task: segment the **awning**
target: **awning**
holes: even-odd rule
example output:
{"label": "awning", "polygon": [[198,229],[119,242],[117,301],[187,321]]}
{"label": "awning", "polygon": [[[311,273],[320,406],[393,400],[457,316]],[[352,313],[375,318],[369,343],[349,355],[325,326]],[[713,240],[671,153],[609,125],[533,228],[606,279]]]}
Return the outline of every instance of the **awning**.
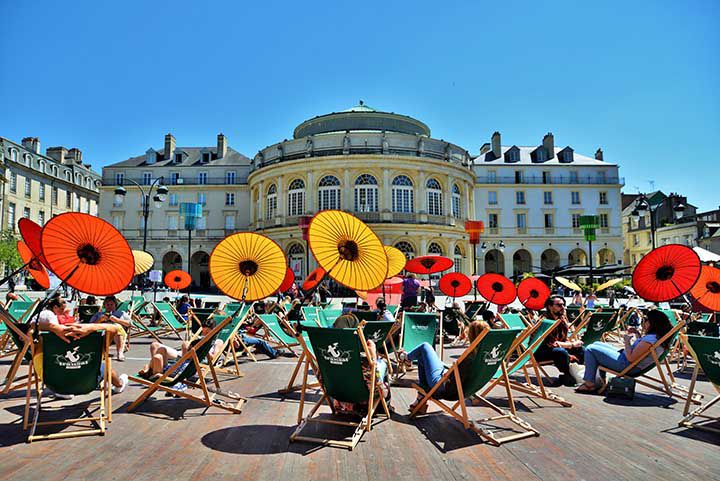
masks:
{"label": "awning", "polygon": [[720,262],[720,255],[714,253],[701,247],[697,246],[692,249],[697,253],[700,258],[701,262]]}

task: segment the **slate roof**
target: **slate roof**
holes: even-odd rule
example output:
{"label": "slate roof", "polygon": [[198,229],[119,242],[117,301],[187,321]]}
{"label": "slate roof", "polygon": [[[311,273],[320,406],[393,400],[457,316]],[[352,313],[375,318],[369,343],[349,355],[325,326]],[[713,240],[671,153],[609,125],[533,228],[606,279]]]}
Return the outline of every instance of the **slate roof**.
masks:
{"label": "slate roof", "polygon": [[[174,159],[163,159],[163,150],[149,149],[155,152],[156,156],[156,162],[152,164],[147,164],[147,155],[145,154],[136,157],[132,157],[123,161],[108,165],[105,167],[161,167],[168,166],[187,167],[196,165],[211,166],[243,166],[251,164],[252,160],[228,146],[226,156],[217,159],[216,147],[176,147],[175,153],[183,153],[183,161],[179,163],[174,163]],[[205,163],[201,163],[202,153],[212,153],[210,162]]]}
{"label": "slate roof", "polygon": [[[502,155],[496,159],[492,149],[485,153],[481,154],[473,159],[473,165],[549,165],[573,165],[596,166],[615,166],[616,164],[598,160],[593,157],[584,156],[575,152],[573,154],[573,161],[568,163],[560,162],[561,156],[557,155],[568,147],[555,147],[554,150],[555,155],[550,159],[544,162],[533,162],[533,157],[532,153],[537,150],[540,146],[502,146],[501,151]],[[517,148],[519,151],[519,161],[509,162],[505,162],[505,154],[509,149]]]}

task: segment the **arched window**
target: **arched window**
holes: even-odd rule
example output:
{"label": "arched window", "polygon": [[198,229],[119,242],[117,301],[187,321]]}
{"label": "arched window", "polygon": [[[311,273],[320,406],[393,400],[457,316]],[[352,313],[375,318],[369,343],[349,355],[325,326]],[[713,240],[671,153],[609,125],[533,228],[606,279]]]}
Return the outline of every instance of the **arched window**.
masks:
{"label": "arched window", "polygon": [[415,257],[415,253],[414,248],[411,244],[405,241],[400,241],[396,243],[393,246],[402,252],[408,260],[409,260]]}
{"label": "arched window", "polygon": [[427,206],[429,215],[434,215],[438,216],[442,215],[442,191],[441,187],[439,183],[436,179],[432,178],[427,181],[426,185],[427,191]]}
{"label": "arched window", "polygon": [[428,254],[433,255],[443,255],[443,251],[441,246],[434,242],[429,244],[428,249]]}
{"label": "arched window", "polygon": [[18,152],[16,149],[12,148],[9,149],[10,155],[11,162],[12,161],[17,162],[18,158]]}
{"label": "arched window", "polygon": [[378,212],[378,184],[376,178],[369,174],[361,174],[355,181],[355,212]]}
{"label": "arched window", "polygon": [[333,176],[326,176],[320,179],[318,193],[318,211],[333,209],[340,209],[340,180]]}
{"label": "arched window", "polygon": [[53,166],[52,169],[52,175],[55,177],[59,176],[58,175],[58,168],[55,166]]}
{"label": "arched window", "polygon": [[302,179],[295,179],[289,184],[288,193],[288,216],[298,216],[303,215],[305,208],[305,185]]}
{"label": "arched window", "polygon": [[32,158],[30,154],[25,154],[24,157],[23,163],[28,166],[30,167],[32,163]]}
{"label": "arched window", "polygon": [[267,192],[266,219],[269,220],[275,218],[277,214],[277,189],[275,184],[271,184]]}
{"label": "arched window", "polygon": [[459,187],[457,184],[453,184],[452,189],[452,213],[453,217],[457,218],[461,218],[462,211],[461,206],[461,192]]}
{"label": "arched window", "polygon": [[456,245],[454,249],[454,254],[453,258],[454,264],[454,271],[457,272],[462,272],[462,260],[463,256],[462,251],[459,245]]}
{"label": "arched window", "polygon": [[406,213],[410,213],[414,212],[414,201],[413,184],[411,179],[404,175],[399,175],[392,180],[392,208],[393,212]]}

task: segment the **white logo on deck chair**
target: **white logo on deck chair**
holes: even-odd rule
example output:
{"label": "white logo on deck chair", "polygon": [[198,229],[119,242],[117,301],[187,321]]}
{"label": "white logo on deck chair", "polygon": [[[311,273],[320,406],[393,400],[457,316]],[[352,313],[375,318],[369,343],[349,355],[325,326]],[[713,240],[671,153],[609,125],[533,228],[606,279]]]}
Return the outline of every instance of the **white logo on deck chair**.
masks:
{"label": "white logo on deck chair", "polygon": [[92,353],[82,353],[78,354],[79,346],[77,346],[71,351],[66,351],[65,355],[56,354],[54,357],[57,365],[66,369],[79,369],[89,364],[92,357]]}
{"label": "white logo on deck chair", "polygon": [[367,339],[377,344],[378,343],[382,340],[383,336],[381,331],[376,331]]}
{"label": "white logo on deck chair", "polygon": [[428,330],[430,326],[428,325],[417,324],[413,324],[409,327],[412,329],[417,330],[424,330],[422,331]]}
{"label": "white logo on deck chair", "polygon": [[324,359],[332,364],[340,365],[345,363],[349,361],[350,355],[350,350],[346,351],[342,351],[338,349],[338,342],[329,345],[326,349],[320,349]]}
{"label": "white logo on deck chair", "polygon": [[484,360],[486,364],[491,365],[496,364],[502,360],[501,350],[502,344],[498,344],[489,351],[484,352]]}
{"label": "white logo on deck chair", "polygon": [[600,320],[598,321],[596,321],[593,325],[594,330],[599,331],[603,329],[604,327],[604,321]]}
{"label": "white logo on deck chair", "polygon": [[720,366],[720,351],[715,351],[714,354],[706,354],[706,357],[710,363]]}

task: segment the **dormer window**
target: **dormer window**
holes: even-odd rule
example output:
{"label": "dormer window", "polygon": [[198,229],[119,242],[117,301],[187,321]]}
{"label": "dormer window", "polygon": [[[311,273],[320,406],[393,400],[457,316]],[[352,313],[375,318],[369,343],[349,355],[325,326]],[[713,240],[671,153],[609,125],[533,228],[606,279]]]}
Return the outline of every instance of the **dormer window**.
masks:
{"label": "dormer window", "polygon": [[176,153],[174,158],[174,162],[177,164],[181,163],[183,159],[182,153]]}
{"label": "dormer window", "polygon": [[547,159],[547,154],[544,148],[540,148],[536,150],[536,161],[539,162],[545,162]]}
{"label": "dormer window", "polygon": [[573,151],[570,147],[566,147],[566,148],[562,150],[560,154],[559,159],[561,163],[572,163],[574,159],[573,158]]}
{"label": "dormer window", "polygon": [[211,153],[209,152],[203,152],[201,158],[201,163],[209,163],[211,159]]}
{"label": "dormer window", "polygon": [[510,163],[513,162],[519,162],[520,158],[519,148],[513,146],[513,147],[506,151],[505,156],[505,160]]}

